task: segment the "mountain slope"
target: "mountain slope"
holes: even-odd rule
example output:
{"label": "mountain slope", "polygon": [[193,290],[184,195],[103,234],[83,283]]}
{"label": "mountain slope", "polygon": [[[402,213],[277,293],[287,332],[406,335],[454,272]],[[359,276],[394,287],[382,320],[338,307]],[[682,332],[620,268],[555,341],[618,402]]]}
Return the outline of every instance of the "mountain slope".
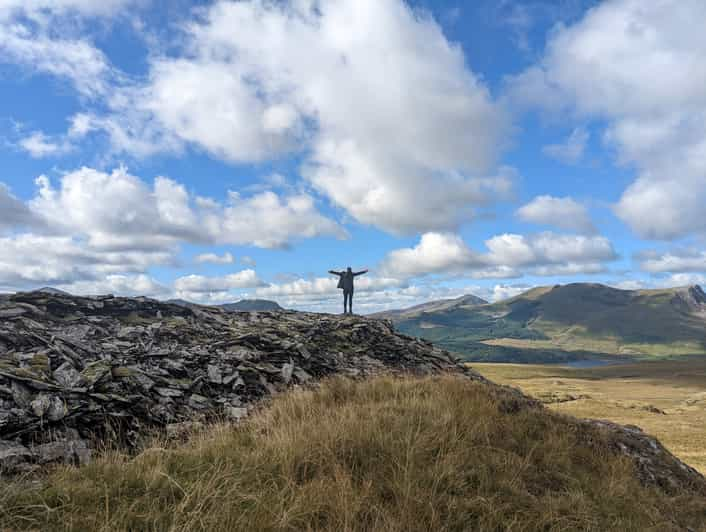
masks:
{"label": "mountain slope", "polygon": [[409,319],[420,315],[426,312],[435,312],[459,308],[488,304],[484,299],[469,294],[458,298],[437,300],[424,303],[404,309],[399,309],[384,311],[372,314],[371,317],[384,318],[394,320]]}
{"label": "mountain slope", "polygon": [[[214,306],[224,309],[229,312],[252,311],[277,311],[284,310],[277,302],[268,300],[256,299],[246,299],[233,303],[228,303]],[[167,303],[185,307],[200,307],[201,305],[181,299],[171,299],[165,302]]]}
{"label": "mountain slope", "polygon": [[470,307],[443,309],[395,320],[397,328],[402,332],[431,340],[446,348],[477,360],[550,360],[558,358],[583,358],[593,355],[666,355],[706,353],[706,295],[699,286],[657,290],[622,290],[598,284],[577,283],[561,286],[536,288],[510,299],[492,304]]}

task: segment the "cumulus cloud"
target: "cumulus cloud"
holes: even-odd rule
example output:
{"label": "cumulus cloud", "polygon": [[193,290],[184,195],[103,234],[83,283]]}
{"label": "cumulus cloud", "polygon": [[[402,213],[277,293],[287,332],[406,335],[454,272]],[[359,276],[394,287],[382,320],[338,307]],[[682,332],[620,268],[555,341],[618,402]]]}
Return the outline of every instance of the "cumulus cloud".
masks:
{"label": "cumulus cloud", "polygon": [[542,150],[544,154],[567,164],[574,164],[580,161],[583,156],[589,137],[589,132],[584,128],[575,128],[564,143],[558,144],[551,144],[544,146]]}
{"label": "cumulus cloud", "polygon": [[488,299],[493,302],[505,300],[516,296],[531,289],[532,285],[495,285],[492,289],[492,291],[489,295]]}
{"label": "cumulus cloud", "polygon": [[222,255],[211,253],[200,254],[195,257],[195,261],[198,263],[223,264],[231,264],[234,262],[234,258],[232,254],[227,252]]}
{"label": "cumulus cloud", "polygon": [[671,275],[665,279],[661,280],[660,285],[666,287],[678,287],[696,285],[701,285],[702,287],[706,287],[706,275],[693,273],[679,273]]}
{"label": "cumulus cloud", "polygon": [[451,234],[428,233],[422,236],[419,244],[413,248],[394,250],[387,255],[382,264],[382,270],[393,277],[414,277],[437,273],[464,275],[480,278],[501,278],[520,277],[524,268],[536,275],[563,275],[582,273],[596,273],[605,271],[605,262],[615,260],[617,256],[610,241],[603,236],[559,235],[548,231],[534,235],[504,234],[495,236],[485,241],[487,252],[479,253],[472,250],[459,236]]}
{"label": "cumulus cloud", "polygon": [[651,273],[664,273],[669,272],[673,273],[692,272],[706,272],[706,251],[694,249],[676,249],[671,251],[661,252],[650,250],[639,253],[636,257],[642,270]]}
{"label": "cumulus cloud", "polygon": [[218,277],[210,277],[198,275],[190,275],[176,279],[174,283],[174,287],[178,293],[226,292],[233,289],[246,288],[252,288],[264,285],[254,270],[248,269],[236,273]]}
{"label": "cumulus cloud", "polygon": [[480,255],[472,251],[458,235],[447,233],[427,233],[422,235],[419,244],[412,248],[394,250],[388,254],[383,262],[382,270],[401,277],[412,277],[425,274],[453,272],[458,272],[469,269],[477,269],[486,265]]}
{"label": "cumulus cloud", "polygon": [[703,206],[706,202],[706,93],[703,89],[706,83],[706,35],[695,21],[706,20],[706,4],[700,0],[672,0],[646,3],[639,0],[617,0],[603,3],[592,9],[576,24],[559,27],[551,34],[542,61],[511,81],[509,91],[515,101],[561,112],[570,111],[581,117],[606,122],[605,141],[616,148],[621,162],[634,165],[638,171],[636,180],[624,191],[614,211],[642,237],[667,240],[706,231],[706,219],[703,215]]}
{"label": "cumulus cloud", "polygon": [[[108,174],[88,167],[64,175],[56,188],[45,175],[37,179],[37,194],[26,203],[15,198],[4,185],[0,185],[0,229],[9,235],[0,239],[0,282],[7,287],[21,287],[40,284],[74,284],[82,280],[90,284],[76,285],[85,293],[99,281],[106,282],[106,275],[144,274],[151,266],[174,264],[182,244],[245,245],[282,248],[295,239],[327,235],[345,237],[344,230],[333,221],[319,214],[311,196],[299,193],[282,197],[270,191],[244,197],[232,191],[225,202],[191,195],[181,183],[159,176],[150,184],[120,168]],[[204,254],[198,260],[208,262],[233,263],[233,256],[227,253],[222,256]]]}
{"label": "cumulus cloud", "polygon": [[81,280],[94,281],[102,280],[108,275],[119,275],[127,273],[142,273],[150,266],[162,264],[166,265],[174,261],[171,253],[159,250],[108,251],[92,249],[80,240],[67,236],[43,236],[31,234],[19,234],[10,237],[0,238],[0,282],[4,288],[14,289],[47,284],[70,284]]}
{"label": "cumulus cloud", "polygon": [[[338,279],[331,276],[312,279],[297,279],[286,283],[276,284],[272,284],[258,288],[257,294],[264,297],[283,296],[305,296],[328,295],[336,294],[341,291],[337,288]],[[406,283],[398,279],[371,276],[357,278],[355,284],[356,292],[361,293],[378,291],[393,288],[398,288],[405,287]]]}
{"label": "cumulus cloud", "polygon": [[193,144],[220,158],[240,163],[267,160],[292,153],[306,155],[301,174],[318,190],[357,220],[398,234],[454,228],[473,217],[478,208],[508,195],[515,172],[506,168],[496,169],[496,156],[508,132],[508,116],[492,99],[485,85],[468,68],[461,48],[449,42],[436,22],[428,14],[413,9],[401,0],[354,0],[313,2],[261,2],[252,0],[237,2],[218,1],[202,12],[202,18],[186,27],[183,53],[153,58],[147,84],[122,89],[108,102],[113,114],[84,113],[78,116],[82,131],[105,130],[116,148],[144,155]]}
{"label": "cumulus cloud", "polygon": [[586,207],[569,197],[553,197],[548,195],[536,196],[530,203],[521,207],[516,214],[522,221],[538,224],[551,225],[562,229],[576,231],[583,233],[595,233],[596,229],[592,222]]}
{"label": "cumulus cloud", "polygon": [[54,228],[72,234],[84,234],[92,246],[103,249],[170,248],[181,242],[231,244],[249,244],[267,248],[287,246],[291,239],[330,235],[344,237],[345,233],[335,222],[319,214],[312,198],[305,194],[282,197],[270,191],[246,197],[232,191],[225,203],[190,195],[182,184],[165,177],[157,177],[152,185],[128,173],[125,168],[118,168],[110,174],[86,167],[62,176],[59,188],[54,188],[46,176],[38,178],[39,193],[29,204],[33,212],[44,219]]}
{"label": "cumulus cloud", "polygon": [[144,274],[131,275],[111,274],[101,279],[92,281],[88,280],[77,281],[70,283],[57,285],[58,288],[73,294],[80,295],[88,295],[111,294],[126,296],[142,296],[158,298],[162,298],[167,297],[170,293],[170,288],[164,285],[148,275]]}

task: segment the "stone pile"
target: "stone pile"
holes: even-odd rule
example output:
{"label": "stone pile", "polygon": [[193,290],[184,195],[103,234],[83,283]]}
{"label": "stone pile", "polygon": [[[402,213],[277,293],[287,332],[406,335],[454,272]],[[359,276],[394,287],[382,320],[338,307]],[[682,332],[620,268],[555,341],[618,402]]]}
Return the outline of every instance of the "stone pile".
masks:
{"label": "stone pile", "polygon": [[0,470],[21,470],[31,464],[54,462],[84,463],[90,459],[90,443],[95,437],[120,437],[123,444],[133,444],[146,427],[172,427],[218,415],[236,419],[243,417],[256,402],[291,385],[304,384],[334,373],[358,378],[381,372],[409,372],[420,374],[451,371],[477,379],[483,378],[464,367],[446,352],[426,342],[395,333],[391,323],[376,319],[285,311],[230,313],[222,309],[209,307],[184,307],[144,298],[76,297],[59,293],[31,292],[0,296]]}

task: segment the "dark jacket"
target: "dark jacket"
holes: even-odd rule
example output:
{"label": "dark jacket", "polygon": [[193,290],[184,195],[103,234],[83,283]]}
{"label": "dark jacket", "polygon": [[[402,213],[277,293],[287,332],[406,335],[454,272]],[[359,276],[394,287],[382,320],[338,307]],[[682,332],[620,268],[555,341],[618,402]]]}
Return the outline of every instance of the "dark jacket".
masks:
{"label": "dark jacket", "polygon": [[342,289],[346,292],[354,292],[354,277],[367,273],[367,269],[359,272],[351,272],[345,271],[339,272],[331,270],[330,269],[329,273],[339,276],[339,280],[337,288]]}

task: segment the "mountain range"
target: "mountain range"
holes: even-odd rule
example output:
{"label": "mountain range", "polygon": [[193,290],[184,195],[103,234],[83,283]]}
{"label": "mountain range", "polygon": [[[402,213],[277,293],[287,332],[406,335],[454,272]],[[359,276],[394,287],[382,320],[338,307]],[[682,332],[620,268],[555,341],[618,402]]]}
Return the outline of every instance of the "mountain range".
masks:
{"label": "mountain range", "polygon": [[486,303],[474,296],[427,303],[409,309],[380,313],[375,316],[391,318],[400,332],[430,340],[470,360],[545,362],[612,356],[639,357],[699,354],[706,354],[706,293],[698,286],[653,290],[623,290],[599,284],[576,283],[534,288],[515,297],[496,303]]}
{"label": "mountain range", "polygon": [[[218,305],[216,306],[230,312],[263,311],[279,311],[284,310],[277,302],[268,300],[258,299],[245,299],[237,302]],[[200,305],[181,299],[173,299],[166,301],[169,303],[185,307],[201,306]]]}

